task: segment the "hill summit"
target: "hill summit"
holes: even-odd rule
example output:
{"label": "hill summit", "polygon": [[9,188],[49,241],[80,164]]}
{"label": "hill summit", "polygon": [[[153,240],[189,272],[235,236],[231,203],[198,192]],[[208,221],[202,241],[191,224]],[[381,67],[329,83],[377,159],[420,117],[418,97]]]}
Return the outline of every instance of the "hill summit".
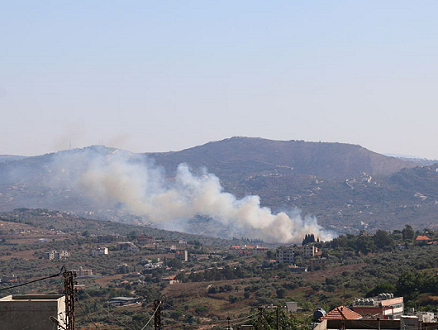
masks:
{"label": "hill summit", "polygon": [[399,171],[403,168],[411,168],[419,165],[412,162],[382,155],[371,151],[358,145],[340,143],[292,141],[275,141],[261,138],[239,137],[234,137],[223,140],[209,143],[177,152],[151,153],[146,154],[168,170],[174,169],[181,163],[188,163],[192,168],[206,167],[209,171],[224,179],[235,179],[243,174],[249,175],[268,174],[297,175],[312,175],[320,178],[339,179],[353,178],[365,174],[372,175],[388,175]]}

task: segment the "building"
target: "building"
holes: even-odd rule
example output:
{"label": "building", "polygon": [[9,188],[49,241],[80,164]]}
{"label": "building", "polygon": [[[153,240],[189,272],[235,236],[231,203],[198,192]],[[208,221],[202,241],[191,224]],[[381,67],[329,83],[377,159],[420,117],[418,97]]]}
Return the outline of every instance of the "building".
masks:
{"label": "building", "polygon": [[137,253],[139,250],[139,248],[132,242],[120,242],[119,245],[119,249],[122,250],[126,250],[133,253]]}
{"label": "building", "polygon": [[64,250],[59,251],[59,252],[55,250],[52,250],[44,253],[44,258],[50,260],[60,260],[68,258],[70,255],[68,251]]}
{"label": "building", "polygon": [[170,285],[177,283],[179,283],[179,280],[176,279],[176,276],[166,276],[168,277],[163,277],[162,276],[161,281]]}
{"label": "building", "polygon": [[304,249],[303,253],[304,257],[313,257],[321,255],[323,253],[313,244],[306,244],[305,246],[304,244]]}
{"label": "building", "polygon": [[362,318],[362,315],[344,306],[340,306],[335,308],[320,318],[319,321],[328,320],[357,320]]}
{"label": "building", "polygon": [[155,240],[154,237],[150,236],[142,235],[138,235],[136,239],[139,245],[145,245],[154,243]]}
{"label": "building", "polygon": [[424,235],[420,235],[416,237],[415,242],[416,245],[425,245],[429,244],[430,240],[431,241],[429,237]]}
{"label": "building", "polygon": [[294,273],[302,273],[307,272],[307,268],[305,267],[300,267],[296,265],[290,265],[289,268],[290,271]]}
{"label": "building", "polygon": [[249,246],[245,245],[243,246],[231,246],[228,251],[228,253],[240,256],[258,255],[267,253],[268,249],[267,247],[257,246],[259,245],[253,246]]}
{"label": "building", "polygon": [[[20,330],[24,329],[41,330],[65,329],[65,296],[61,295],[49,294],[51,295],[10,295],[0,299],[0,330]],[[55,325],[58,321],[58,326]]]}
{"label": "building", "polygon": [[76,275],[78,277],[90,277],[94,276],[93,273],[94,272],[90,269],[84,269],[81,265],[78,270],[72,270]]}
{"label": "building", "polygon": [[298,303],[296,302],[286,302],[286,308],[287,312],[297,312],[298,308]]}
{"label": "building", "polygon": [[327,259],[325,258],[313,258],[315,259],[310,259],[310,268],[309,266],[310,271],[314,271],[319,269],[323,269],[326,267]]}
{"label": "building", "polygon": [[381,293],[377,297],[361,299],[355,299],[353,303],[352,309],[363,316],[368,317],[384,319],[399,319],[403,313],[404,307],[403,297],[394,297],[393,294],[387,293]]}
{"label": "building", "polygon": [[276,262],[279,263],[286,263],[293,264],[294,262],[294,250],[292,246],[285,246],[277,248],[276,253]]}
{"label": "building", "polygon": [[109,307],[124,306],[128,305],[137,304],[142,300],[141,298],[127,297],[113,297],[107,302]]}
{"label": "building", "polygon": [[124,263],[120,265],[119,265],[117,269],[117,274],[128,274],[130,270],[128,264]]}
{"label": "building", "polygon": [[91,251],[91,255],[93,256],[108,255],[108,248],[106,247],[99,247],[95,249],[92,249]]}
{"label": "building", "polygon": [[184,261],[188,261],[188,251],[186,250],[177,250],[175,253],[175,259],[181,260]]}

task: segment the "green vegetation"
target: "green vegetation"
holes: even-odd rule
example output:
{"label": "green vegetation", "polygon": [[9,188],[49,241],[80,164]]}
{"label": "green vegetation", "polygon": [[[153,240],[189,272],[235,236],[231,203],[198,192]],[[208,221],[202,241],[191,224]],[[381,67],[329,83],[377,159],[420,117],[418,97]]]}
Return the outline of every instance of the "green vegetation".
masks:
{"label": "green vegetation", "polygon": [[[78,325],[84,328],[94,323],[102,328],[138,330],[147,323],[154,311],[154,300],[161,299],[165,307],[162,312],[163,321],[167,329],[195,328],[201,325],[226,326],[228,316],[237,325],[239,319],[252,324],[263,322],[266,329],[276,328],[278,319],[279,328],[306,329],[309,323],[307,316],[318,306],[328,310],[337,306],[351,304],[355,298],[376,296],[380,293],[390,292],[405,297],[405,306],[427,311],[438,311],[438,244],[415,245],[414,239],[419,233],[435,239],[434,232],[426,227],[422,232],[414,232],[411,226],[389,232],[380,230],[373,233],[363,231],[357,235],[350,234],[342,235],[330,242],[313,242],[321,251],[327,262],[324,269],[311,272],[295,273],[285,264],[270,263],[276,251],[272,249],[265,254],[245,257],[230,254],[228,246],[244,244],[248,241],[226,241],[179,233],[156,231],[160,236],[151,243],[140,243],[143,236],[152,236],[149,228],[95,221],[42,210],[28,210],[24,209],[1,215],[0,252],[0,288],[58,273],[63,265],[68,269],[91,269],[96,276],[79,278],[77,318]],[[37,293],[62,292],[63,278],[58,277],[1,292],[1,297],[13,293]],[[112,297],[137,297],[141,302],[115,308],[107,304]],[[309,267],[309,260],[302,246],[294,246],[297,266]],[[52,250],[67,250],[71,255],[63,260],[47,260],[44,253]],[[289,315],[277,308],[291,301],[297,302],[302,311]],[[188,251],[194,258],[187,262],[177,259],[171,245]],[[109,255],[92,256],[90,251],[99,246],[108,246]],[[123,248],[128,240],[139,247],[134,252]],[[272,305],[273,309],[264,309],[261,318],[258,307]],[[177,283],[171,284],[167,279],[175,277]],[[311,234],[306,238],[314,241]],[[179,245],[181,239],[187,241]]]}

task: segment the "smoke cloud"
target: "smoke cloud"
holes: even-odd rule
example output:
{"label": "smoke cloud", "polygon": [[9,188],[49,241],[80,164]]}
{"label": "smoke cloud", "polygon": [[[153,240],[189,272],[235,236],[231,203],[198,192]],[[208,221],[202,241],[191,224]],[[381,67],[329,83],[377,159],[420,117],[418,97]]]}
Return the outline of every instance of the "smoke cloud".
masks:
{"label": "smoke cloud", "polygon": [[[230,235],[261,239],[267,242],[284,243],[299,243],[306,234],[312,233],[322,240],[330,240],[333,236],[321,228],[314,217],[303,218],[296,212],[282,212],[275,214],[267,207],[261,207],[259,196],[249,196],[239,199],[224,190],[218,178],[205,170],[199,174],[194,174],[185,163],[178,166],[175,176],[170,179],[165,175],[164,169],[153,164],[153,161],[144,156],[114,149],[111,153],[93,152],[88,149],[83,149],[73,154],[67,153],[56,158],[58,165],[62,167],[61,172],[73,179],[73,187],[97,202],[124,206],[133,214],[141,218],[146,223],[151,223],[164,228],[183,228],[188,221],[200,215],[210,218],[231,230]],[[75,164],[74,169],[69,170],[67,164]],[[78,169],[77,164],[81,164]]]}

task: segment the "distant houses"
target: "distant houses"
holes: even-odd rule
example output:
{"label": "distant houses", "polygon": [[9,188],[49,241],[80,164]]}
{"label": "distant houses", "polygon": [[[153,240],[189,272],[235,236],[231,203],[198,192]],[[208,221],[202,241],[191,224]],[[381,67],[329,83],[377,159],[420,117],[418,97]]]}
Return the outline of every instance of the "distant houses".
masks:
{"label": "distant houses", "polygon": [[48,260],[60,260],[68,258],[70,255],[70,253],[68,251],[64,250],[59,251],[53,250],[45,252],[44,253],[44,258]]}
{"label": "distant houses", "polygon": [[229,254],[240,256],[245,256],[256,255],[265,254],[269,250],[267,249],[269,248],[256,245],[257,246],[249,246],[246,245],[242,246],[232,246],[228,249]]}

